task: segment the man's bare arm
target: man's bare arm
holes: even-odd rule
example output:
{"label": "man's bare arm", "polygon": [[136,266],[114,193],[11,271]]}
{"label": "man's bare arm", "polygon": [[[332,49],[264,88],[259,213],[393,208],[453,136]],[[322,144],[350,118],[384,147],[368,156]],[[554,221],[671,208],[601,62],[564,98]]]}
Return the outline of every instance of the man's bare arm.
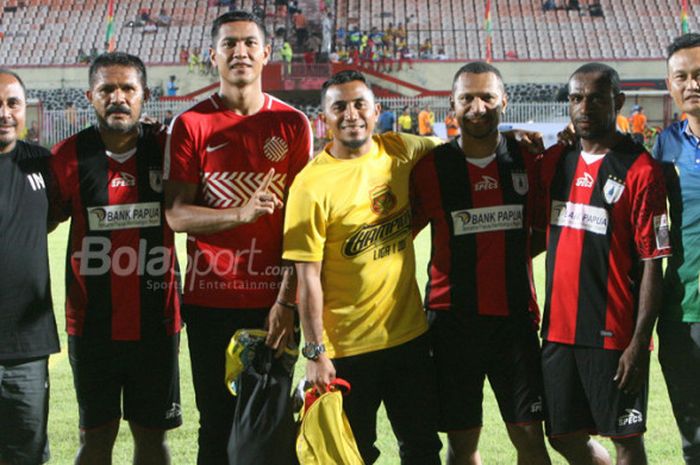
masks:
{"label": "man's bare arm", "polygon": [[[321,262],[296,262],[299,287],[299,310],[301,325],[305,341],[312,343],[323,343],[323,291],[321,283]],[[335,369],[332,363],[325,353],[321,353],[317,360],[308,360],[306,367],[306,377],[308,382],[315,386],[321,391],[325,391],[327,385],[335,379]]]}
{"label": "man's bare arm", "polygon": [[657,318],[661,303],[662,289],[662,260],[658,259],[644,260],[641,281],[637,319],[632,339],[630,343],[621,356],[615,378],[620,389],[626,392],[635,393],[640,390],[648,375],[650,353],[649,348],[653,328]]}
{"label": "man's bare arm", "polygon": [[283,206],[281,200],[274,194],[269,192],[268,188],[275,171],[271,169],[248,201],[244,206],[224,209],[218,209],[196,205],[197,185],[189,183],[170,181],[165,181],[165,212],[168,223],[175,232],[181,232],[198,235],[203,234],[211,234],[231,229],[241,225],[251,223],[261,216],[267,214],[272,214],[274,210]]}

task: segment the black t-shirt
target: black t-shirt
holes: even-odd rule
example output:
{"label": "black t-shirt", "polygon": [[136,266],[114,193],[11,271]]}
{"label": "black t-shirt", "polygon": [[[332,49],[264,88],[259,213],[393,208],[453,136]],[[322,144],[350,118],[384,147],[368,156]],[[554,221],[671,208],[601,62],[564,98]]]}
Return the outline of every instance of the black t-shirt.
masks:
{"label": "black t-shirt", "polygon": [[20,141],[12,152],[0,155],[0,360],[22,359],[43,356],[59,351],[59,344],[51,297],[47,247],[47,230],[48,200],[47,196],[49,151],[39,146],[27,144]]}

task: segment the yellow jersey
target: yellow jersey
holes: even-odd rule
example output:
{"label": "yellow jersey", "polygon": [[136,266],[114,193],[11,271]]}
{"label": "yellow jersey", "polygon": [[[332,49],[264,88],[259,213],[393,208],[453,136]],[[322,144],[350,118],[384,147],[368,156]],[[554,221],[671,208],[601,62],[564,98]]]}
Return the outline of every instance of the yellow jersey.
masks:
{"label": "yellow jersey", "polygon": [[396,346],[413,339],[427,331],[427,326],[415,277],[415,262],[412,238],[409,198],[409,177],[412,168],[419,159],[443,141],[436,138],[423,138],[411,135],[390,132],[374,136],[371,151],[357,158],[344,160],[334,158],[326,149],[313,159],[295,178],[287,200],[284,233],[284,259],[301,262],[322,262],[321,280],[323,292],[323,314],[324,342],[329,357],[338,358],[361,354]]}

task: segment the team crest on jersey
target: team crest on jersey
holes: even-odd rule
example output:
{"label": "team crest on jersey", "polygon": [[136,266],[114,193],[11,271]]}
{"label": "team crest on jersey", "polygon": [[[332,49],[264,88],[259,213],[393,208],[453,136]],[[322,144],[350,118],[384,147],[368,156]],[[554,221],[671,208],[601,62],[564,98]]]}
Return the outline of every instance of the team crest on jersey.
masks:
{"label": "team crest on jersey", "polygon": [[526,172],[522,171],[514,171],[510,174],[512,175],[513,187],[516,193],[520,195],[524,195],[528,193],[529,187],[528,178]]}
{"label": "team crest on jersey", "polygon": [[269,160],[276,163],[284,159],[287,154],[288,148],[287,142],[280,137],[276,136],[272,136],[266,140],[263,148],[265,157]]}
{"label": "team crest on jersey", "polygon": [[370,205],[373,212],[378,215],[384,215],[390,212],[397,204],[396,197],[388,185],[382,185],[377,187],[376,187],[370,191]]}
{"label": "team crest on jersey", "polygon": [[613,204],[617,202],[623,194],[625,187],[623,181],[617,178],[610,176],[607,180],[603,188],[603,192],[605,200],[608,204]]}
{"label": "team crest on jersey", "polygon": [[498,181],[494,178],[490,176],[482,175],[481,180],[474,184],[474,189],[476,192],[488,190],[493,190],[498,188]]}
{"label": "team crest on jersey", "polygon": [[157,193],[162,193],[163,189],[163,174],[162,170],[158,169],[150,169],[149,172],[149,184],[152,190]]}

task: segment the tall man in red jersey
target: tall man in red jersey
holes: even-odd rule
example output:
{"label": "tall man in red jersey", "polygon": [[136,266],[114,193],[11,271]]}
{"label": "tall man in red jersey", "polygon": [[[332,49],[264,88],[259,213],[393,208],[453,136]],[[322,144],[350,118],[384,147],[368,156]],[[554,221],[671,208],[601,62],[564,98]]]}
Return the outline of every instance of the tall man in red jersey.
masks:
{"label": "tall man in red jersey", "polygon": [[552,446],[572,464],[611,464],[607,450],[588,436],[592,432],[611,438],[616,448],[618,464],[647,464],[643,438],[646,427],[650,338],[660,305],[662,270],[660,258],[670,254],[664,184],[660,167],[640,145],[616,130],[616,116],[624,102],[617,72],[606,65],[592,62],[577,69],[568,81],[570,117],[581,143],[573,147],[555,146],[544,154],[540,180],[546,200],[547,262],[546,302],[544,316],[542,362],[547,416],[546,427]]}
{"label": "tall man in red jersey", "polygon": [[529,248],[531,207],[530,178],[535,170],[535,156],[501,135],[498,130],[501,114],[508,104],[505,90],[499,70],[488,63],[474,62],[463,66],[455,74],[450,102],[462,135],[438,147],[417,163],[412,173],[411,202],[415,230],[421,230],[429,221],[432,233],[432,249],[425,303],[431,325],[430,332],[438,376],[438,397],[440,401],[440,429],[447,432],[449,443],[447,465],[476,465],[481,463],[478,446],[482,423],[483,384],[487,375],[494,391],[511,440],[518,451],[518,464],[550,464],[542,430],[542,383],[537,325],[538,310],[533,291]]}
{"label": "tall man in red jersey", "polygon": [[281,264],[283,215],[281,201],[293,179],[310,158],[313,144],[310,124],[302,113],[262,91],[261,74],[271,52],[263,25],[258,17],[236,10],[216,18],[212,28],[212,62],[218,69],[220,77],[219,91],[176,118],[171,125],[165,161],[166,197],[166,216],[175,231],[188,233],[188,269],[185,291],[184,317],[187,324],[195,394],[200,416],[198,465],[219,465],[227,463],[226,448],[236,404],[223,382],[225,369],[224,351],[230,338],[238,328],[268,328],[267,344],[281,352],[291,339],[294,328],[296,283],[290,269]]}
{"label": "tall man in red jersey", "polygon": [[111,464],[112,449],[118,431],[122,405],[135,441],[134,463],[170,464],[164,431],[181,425],[178,356],[180,321],[180,302],[173,234],[166,224],[163,210],[162,167],[165,133],[150,125],[139,123],[143,103],[149,96],[144,65],[138,57],[119,52],[98,56],[90,66],[88,99],[94,107],[98,123],[57,144],[51,162],[54,179],[52,209],[57,220],[72,219],[66,268],[66,320],[70,358],[80,411],[81,444],[75,464]]}

